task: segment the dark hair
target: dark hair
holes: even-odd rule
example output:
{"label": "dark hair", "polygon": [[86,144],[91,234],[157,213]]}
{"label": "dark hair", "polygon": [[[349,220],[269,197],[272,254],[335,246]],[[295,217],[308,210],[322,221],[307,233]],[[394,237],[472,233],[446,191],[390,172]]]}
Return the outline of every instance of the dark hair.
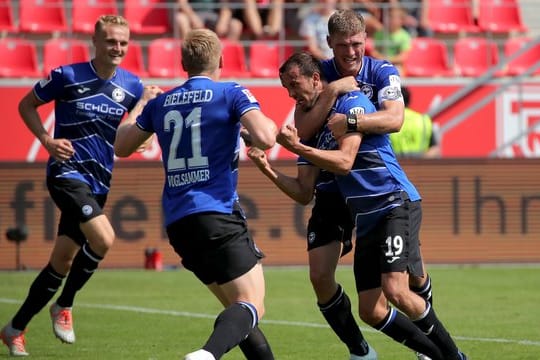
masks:
{"label": "dark hair", "polygon": [[310,77],[315,73],[319,73],[322,79],[323,77],[321,64],[319,60],[314,56],[310,53],[303,51],[305,52],[297,52],[292,55],[280,66],[279,71],[280,76],[288,71],[295,66],[299,67],[300,75]]}
{"label": "dark hair", "polygon": [[409,89],[405,86],[402,86],[401,89],[402,97],[403,95],[404,105],[407,107],[409,105],[410,99],[410,93]]}

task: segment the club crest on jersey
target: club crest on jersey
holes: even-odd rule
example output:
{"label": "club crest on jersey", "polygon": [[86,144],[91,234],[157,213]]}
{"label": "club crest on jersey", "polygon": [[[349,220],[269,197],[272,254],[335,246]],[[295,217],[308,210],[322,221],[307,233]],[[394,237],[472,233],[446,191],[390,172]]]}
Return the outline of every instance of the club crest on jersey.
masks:
{"label": "club crest on jersey", "polygon": [[125,93],[122,89],[118,88],[115,88],[112,93],[112,96],[113,100],[119,103],[123,101],[125,98]]}
{"label": "club crest on jersey", "polygon": [[368,99],[371,99],[373,95],[373,89],[370,85],[364,84],[360,87],[360,91],[364,93]]}

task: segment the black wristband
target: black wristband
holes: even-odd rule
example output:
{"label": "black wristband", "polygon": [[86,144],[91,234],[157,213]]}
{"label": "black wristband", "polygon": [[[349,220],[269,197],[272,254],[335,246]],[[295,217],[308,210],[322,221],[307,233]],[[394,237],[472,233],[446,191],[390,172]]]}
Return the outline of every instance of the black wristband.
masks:
{"label": "black wristband", "polygon": [[347,114],[346,120],[347,122],[347,133],[355,132],[359,131],[357,129],[357,115],[355,114]]}

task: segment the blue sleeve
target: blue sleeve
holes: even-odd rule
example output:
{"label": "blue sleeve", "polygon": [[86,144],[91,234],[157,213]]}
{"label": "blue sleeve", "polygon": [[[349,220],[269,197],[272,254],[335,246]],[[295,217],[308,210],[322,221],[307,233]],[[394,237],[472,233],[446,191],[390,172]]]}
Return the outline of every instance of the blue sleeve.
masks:
{"label": "blue sleeve", "polygon": [[250,91],[250,90],[238,84],[232,83],[230,88],[225,90],[229,93],[227,97],[232,99],[233,111],[236,118],[239,119],[242,115],[251,110],[255,109],[260,110],[260,105],[256,98]]}
{"label": "blue sleeve", "polygon": [[378,68],[374,72],[376,76],[375,79],[375,84],[378,89],[382,89],[388,86],[393,86],[400,85],[401,81],[400,80],[400,76],[399,72],[395,66],[388,62],[385,61],[378,64]]}
{"label": "blue sleeve", "polygon": [[343,114],[358,114],[371,113],[376,111],[375,107],[371,101],[361,92],[353,92],[340,96],[337,101],[335,107],[335,112]]}
{"label": "blue sleeve", "polygon": [[47,78],[41,80],[34,85],[34,92],[37,97],[41,100],[46,103],[56,99],[60,97],[63,92],[64,88],[64,70],[70,70],[63,67],[57,67],[50,72]]}
{"label": "blue sleeve", "polygon": [[153,123],[152,116],[154,114],[154,110],[158,97],[151,100],[147,103],[143,109],[142,113],[137,117],[136,122],[137,126],[142,130],[148,132],[155,132],[155,128]]}

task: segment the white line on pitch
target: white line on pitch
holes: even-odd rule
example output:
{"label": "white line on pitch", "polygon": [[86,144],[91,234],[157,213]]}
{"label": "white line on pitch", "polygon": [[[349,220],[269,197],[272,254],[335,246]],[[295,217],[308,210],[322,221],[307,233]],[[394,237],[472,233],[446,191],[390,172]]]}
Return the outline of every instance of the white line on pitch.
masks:
{"label": "white line on pitch", "polygon": [[[78,307],[101,309],[115,310],[140,313],[153,314],[157,314],[173,316],[197,318],[215,319],[216,314],[209,314],[180,311],[170,310],[164,310],[140,307],[120,305],[100,304],[77,303]],[[516,340],[496,338],[483,338],[473,337],[453,336],[457,340],[482,342],[497,343],[504,343],[534,346],[540,346],[540,341],[526,340]],[[328,324],[279,320],[263,319],[260,323],[267,324],[318,328],[327,328]],[[19,300],[3,298],[0,298],[0,303],[20,304]],[[361,327],[361,330],[367,332],[378,332],[371,328],[367,328]]]}

